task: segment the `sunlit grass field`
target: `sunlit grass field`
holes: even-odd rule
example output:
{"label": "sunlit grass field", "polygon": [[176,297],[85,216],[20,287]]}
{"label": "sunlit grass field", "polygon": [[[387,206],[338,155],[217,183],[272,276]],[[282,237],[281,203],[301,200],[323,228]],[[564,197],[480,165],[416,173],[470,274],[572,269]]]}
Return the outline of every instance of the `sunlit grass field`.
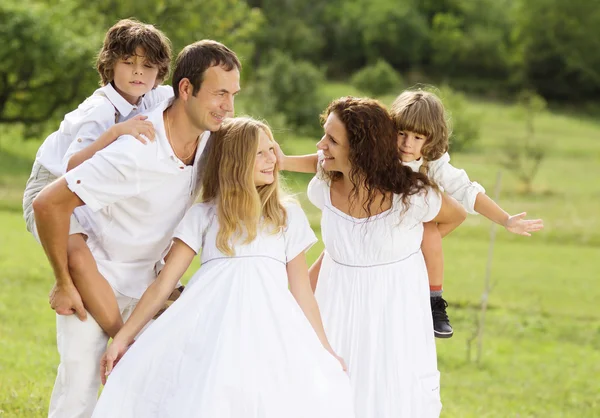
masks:
{"label": "sunlit grass field", "polygon": [[[451,305],[449,311],[455,330],[455,337],[437,342],[439,365],[442,376],[443,417],[600,417],[600,311],[597,307],[600,295],[600,123],[559,113],[548,112],[537,119],[537,135],[547,144],[548,153],[534,182],[534,194],[524,195],[516,178],[499,165],[502,148],[507,141],[522,141],[525,134],[524,124],[510,105],[473,101],[471,105],[482,113],[481,139],[470,153],[452,155],[452,162],[466,171],[493,195],[498,171],[503,170],[499,204],[512,213],[527,211],[530,216],[544,218],[545,230],[530,238],[513,236],[498,228],[493,254],[491,278],[495,285],[491,292],[484,333],[483,356],[480,364],[467,360],[467,341],[473,333],[482,292],[489,246],[490,223],[482,216],[472,216],[444,242],[446,266],[445,296]],[[55,318],[47,303],[47,297],[53,278],[42,251],[25,229],[21,214],[21,196],[38,143],[23,141],[8,132],[0,133],[0,417],[45,417],[58,359],[55,344]],[[319,212],[306,201],[305,188],[311,176],[285,173],[287,184],[301,201],[315,230],[319,232]],[[312,153],[317,138],[298,137],[288,129],[275,129],[287,154]],[[329,97],[357,93],[343,84],[328,85]],[[323,248],[320,242],[308,253],[311,262]],[[381,99],[389,104],[392,96]]]}

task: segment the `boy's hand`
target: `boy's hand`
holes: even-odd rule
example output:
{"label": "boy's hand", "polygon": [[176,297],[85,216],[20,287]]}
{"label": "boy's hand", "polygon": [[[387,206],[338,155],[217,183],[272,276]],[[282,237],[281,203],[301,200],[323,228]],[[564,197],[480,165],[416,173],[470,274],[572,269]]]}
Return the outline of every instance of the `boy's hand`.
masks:
{"label": "boy's hand", "polygon": [[76,314],[81,321],[85,321],[87,318],[87,313],[85,309],[81,298],[77,290],[74,285],[60,286],[55,284],[49,295],[49,302],[52,309],[56,311],[57,314],[62,315],[69,315]]}
{"label": "boy's hand", "polygon": [[115,125],[119,136],[124,135],[130,135],[135,137],[139,141],[144,144],[146,144],[148,140],[153,142],[155,138],[155,130],[153,124],[146,120],[148,116],[138,115],[124,122],[119,123]]}
{"label": "boy's hand", "polygon": [[273,141],[275,154],[276,156],[278,168],[280,171],[285,169],[284,166],[284,162],[286,157],[278,143],[275,141]]}
{"label": "boy's hand", "polygon": [[508,231],[519,235],[526,236],[531,236],[531,232],[536,232],[540,230],[544,227],[542,219],[530,220],[522,219],[526,216],[526,212],[524,212],[519,214],[511,216],[508,218],[504,226]]}

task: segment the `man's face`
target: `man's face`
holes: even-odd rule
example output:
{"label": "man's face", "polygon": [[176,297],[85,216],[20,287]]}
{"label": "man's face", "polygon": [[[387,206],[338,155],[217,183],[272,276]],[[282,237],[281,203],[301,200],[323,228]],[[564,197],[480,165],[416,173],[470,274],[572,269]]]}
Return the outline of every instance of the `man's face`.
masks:
{"label": "man's face", "polygon": [[198,92],[195,97],[190,95],[186,103],[186,108],[188,116],[193,125],[200,130],[204,131],[208,130],[213,132],[219,130],[224,118],[233,116],[234,108],[234,97],[240,90],[240,74],[237,68],[227,71],[222,66],[212,66],[207,69],[204,74],[204,79]]}

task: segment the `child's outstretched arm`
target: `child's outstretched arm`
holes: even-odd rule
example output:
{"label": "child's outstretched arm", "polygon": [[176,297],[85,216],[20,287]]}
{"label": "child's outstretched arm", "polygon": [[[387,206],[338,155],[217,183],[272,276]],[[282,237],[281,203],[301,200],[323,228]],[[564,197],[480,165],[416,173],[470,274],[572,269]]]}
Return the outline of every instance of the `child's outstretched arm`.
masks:
{"label": "child's outstretched arm", "polygon": [[305,173],[316,173],[317,169],[318,157],[316,153],[312,154],[297,156],[286,156],[277,142],[275,142],[275,150],[279,169],[289,171]]}
{"label": "child's outstretched arm", "polygon": [[177,283],[186,271],[197,253],[181,240],[175,239],[167,261],[157,278],[146,290],[129,318],[117,334],[103,356],[101,362],[101,377],[103,384],[115,365],[133,342],[135,337],[143,328],[164,305]]}
{"label": "child's outstretched arm", "polygon": [[531,220],[524,219],[526,212],[511,216],[490,198],[486,195],[483,187],[475,182],[471,182],[465,171],[454,167],[449,163],[450,159],[447,153],[438,160],[434,161],[430,164],[430,174],[433,180],[445,190],[448,194],[454,198],[471,214],[478,213],[484,216],[494,222],[504,227],[510,232],[529,237],[531,232],[535,232],[543,229],[543,222],[541,219]]}
{"label": "child's outstretched arm", "polygon": [[97,152],[103,149],[112,143],[118,138],[123,135],[130,135],[134,137],[144,144],[146,144],[146,140],[154,141],[155,133],[154,127],[151,122],[146,121],[147,117],[142,115],[138,115],[127,121],[113,125],[90,144],[84,148],[76,152],[70,156],[66,168],[66,173],[90,158]]}
{"label": "child's outstretched arm", "polygon": [[510,215],[505,211],[495,202],[484,193],[478,193],[475,202],[474,208],[476,211],[492,221],[504,227],[507,231],[524,236],[531,236],[531,232],[536,232],[544,228],[543,221],[540,219],[530,220],[524,219],[526,212],[523,212],[516,215]]}
{"label": "child's outstretched arm", "polygon": [[305,253],[303,252],[287,263],[287,271],[290,291],[296,300],[301,309],[315,331],[324,348],[339,360],[342,366],[346,371],[346,366],[344,362],[333,350],[326,336],[318,306],[311,287],[308,275],[308,270]]}

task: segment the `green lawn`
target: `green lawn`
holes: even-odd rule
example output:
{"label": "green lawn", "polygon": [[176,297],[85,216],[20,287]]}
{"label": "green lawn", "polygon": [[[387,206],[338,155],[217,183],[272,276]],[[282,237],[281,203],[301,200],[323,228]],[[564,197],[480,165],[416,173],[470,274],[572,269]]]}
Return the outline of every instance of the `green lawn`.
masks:
{"label": "green lawn", "polygon": [[[493,257],[492,278],[495,284],[490,296],[481,364],[466,361],[467,341],[474,329],[474,321],[481,296],[489,246],[489,222],[480,216],[472,216],[444,243],[446,266],[445,294],[451,305],[450,312],[456,334],[451,340],[438,340],[439,367],[442,373],[443,417],[577,417],[600,417],[600,312],[595,309],[600,298],[598,278],[600,247],[600,124],[582,118],[550,113],[540,118],[537,131],[548,145],[548,154],[534,183],[535,194],[528,196],[519,193],[519,185],[510,173],[503,171],[500,204],[510,212],[523,211],[545,220],[546,229],[532,238],[515,237],[499,229]],[[21,215],[21,194],[38,144],[9,139],[0,131],[0,318],[0,417],[41,417],[45,414],[58,358],[55,347],[54,315],[47,305],[47,295],[53,276],[41,249],[27,233]],[[473,102],[483,116],[482,139],[472,153],[451,156],[455,165],[463,168],[492,194],[497,173],[500,148],[507,139],[523,137],[522,124],[511,107],[493,103]],[[287,174],[288,184],[301,200],[314,228],[318,231],[319,213],[306,202],[304,191],[310,176]],[[287,153],[312,152],[317,138],[299,138],[286,131],[280,134]],[[327,90],[332,97],[347,93],[342,85],[331,84]],[[312,261],[323,248],[320,243],[308,253]]]}

